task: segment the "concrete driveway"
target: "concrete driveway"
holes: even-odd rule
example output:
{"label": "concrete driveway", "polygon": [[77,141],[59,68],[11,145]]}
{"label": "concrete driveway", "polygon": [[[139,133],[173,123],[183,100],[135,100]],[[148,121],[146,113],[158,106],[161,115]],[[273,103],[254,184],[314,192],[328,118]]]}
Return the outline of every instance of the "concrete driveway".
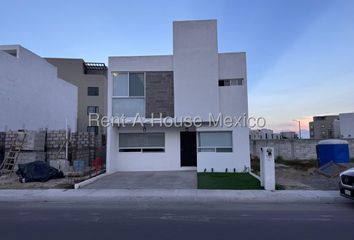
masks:
{"label": "concrete driveway", "polygon": [[197,189],[197,176],[196,171],[162,171],[160,172],[119,172],[108,175],[82,188],[91,189]]}

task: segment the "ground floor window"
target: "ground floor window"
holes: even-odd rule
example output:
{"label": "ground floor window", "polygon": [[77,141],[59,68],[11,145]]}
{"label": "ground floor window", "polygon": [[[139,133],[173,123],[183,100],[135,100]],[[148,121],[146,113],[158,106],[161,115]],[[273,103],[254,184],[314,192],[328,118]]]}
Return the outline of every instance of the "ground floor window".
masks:
{"label": "ground floor window", "polygon": [[165,150],[165,134],[163,133],[120,133],[119,136],[119,151],[122,152],[164,152]]}
{"label": "ground floor window", "polygon": [[198,152],[231,152],[233,151],[232,144],[232,131],[209,131],[207,132],[198,132]]}

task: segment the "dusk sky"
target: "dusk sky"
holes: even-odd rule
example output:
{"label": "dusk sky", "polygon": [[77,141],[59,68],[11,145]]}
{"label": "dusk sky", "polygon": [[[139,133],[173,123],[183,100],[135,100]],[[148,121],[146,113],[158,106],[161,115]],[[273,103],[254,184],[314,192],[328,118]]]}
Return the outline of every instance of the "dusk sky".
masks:
{"label": "dusk sky", "polygon": [[308,122],[313,115],[332,114],[354,111],[354,1],[348,0],[331,1],[321,0],[270,0],[218,1],[192,0],[172,1],[166,0],[156,1],[152,0],[146,1],[88,1],[27,1],[10,0],[1,2],[0,27],[0,44],[19,44],[44,57],[59,57],[82,58],[88,61],[107,62],[107,56],[132,55],[149,55],[172,54],[172,20],[218,19],[218,34],[219,52],[228,52],[241,51],[247,53],[248,75],[249,108],[251,116],[264,116],[267,120],[267,127],[276,130],[297,130],[297,124],[292,119],[301,119],[303,128],[308,128]]}

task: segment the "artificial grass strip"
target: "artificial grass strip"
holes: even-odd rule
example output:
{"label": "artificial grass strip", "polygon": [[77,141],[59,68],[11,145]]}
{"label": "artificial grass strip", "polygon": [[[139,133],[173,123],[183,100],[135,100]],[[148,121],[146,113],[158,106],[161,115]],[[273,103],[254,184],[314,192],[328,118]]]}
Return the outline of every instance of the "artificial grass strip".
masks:
{"label": "artificial grass strip", "polygon": [[260,185],[260,181],[247,173],[198,173],[198,189],[228,189],[241,190],[264,189]]}

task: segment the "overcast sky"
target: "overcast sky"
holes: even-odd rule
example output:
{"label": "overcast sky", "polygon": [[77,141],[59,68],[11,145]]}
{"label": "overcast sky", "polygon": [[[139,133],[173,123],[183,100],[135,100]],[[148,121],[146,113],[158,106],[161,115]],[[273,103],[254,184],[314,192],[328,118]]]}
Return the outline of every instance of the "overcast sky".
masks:
{"label": "overcast sky", "polygon": [[172,54],[172,20],[218,19],[218,34],[219,52],[243,51],[247,53],[249,92],[249,105],[250,115],[267,117],[268,128],[278,130],[296,130],[297,126],[293,119],[300,119],[304,128],[308,128],[308,122],[313,115],[354,112],[354,1],[348,0],[331,1],[323,0],[274,0],[214,1],[200,0],[123,1],[73,1],[30,1],[6,0],[1,2],[0,27],[0,44],[20,44],[43,57],[66,57],[83,58],[87,61],[107,62],[107,56],[131,55]]}

